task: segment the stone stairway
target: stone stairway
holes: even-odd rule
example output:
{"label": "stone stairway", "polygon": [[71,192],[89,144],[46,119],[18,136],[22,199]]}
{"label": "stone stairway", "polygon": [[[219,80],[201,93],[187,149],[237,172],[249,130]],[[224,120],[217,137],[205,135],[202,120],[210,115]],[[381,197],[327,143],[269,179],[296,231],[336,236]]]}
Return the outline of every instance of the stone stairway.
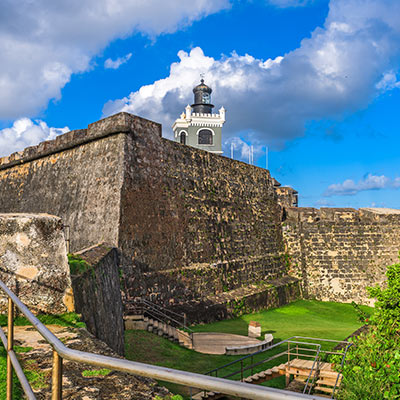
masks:
{"label": "stone stairway", "polygon": [[155,334],[162,337],[166,338],[171,341],[175,342],[184,347],[191,349],[193,348],[192,340],[190,334],[180,329],[174,327],[168,324],[152,318],[141,315],[132,315],[125,317],[125,329],[139,329],[146,330]]}

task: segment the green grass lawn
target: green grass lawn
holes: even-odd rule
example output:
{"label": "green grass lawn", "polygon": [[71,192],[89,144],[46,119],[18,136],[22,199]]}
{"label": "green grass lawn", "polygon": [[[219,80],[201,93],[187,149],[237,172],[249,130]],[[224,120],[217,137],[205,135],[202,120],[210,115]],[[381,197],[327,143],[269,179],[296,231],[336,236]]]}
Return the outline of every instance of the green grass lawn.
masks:
{"label": "green grass lawn", "polygon": [[[198,325],[191,327],[195,332],[220,332],[247,335],[248,323],[252,320],[261,322],[262,334],[273,333],[275,343],[293,336],[303,336],[339,340],[343,340],[362,325],[359,321],[357,313],[352,305],[340,303],[301,300],[283,307],[276,309],[245,315],[235,319],[221,321],[205,325]],[[126,359],[194,372],[204,373],[243,356],[209,355],[202,354],[182,347],[165,339],[144,331],[127,330],[125,336],[126,348]],[[254,361],[260,361],[283,350],[283,348],[279,348],[254,357]],[[276,360],[256,368],[253,372],[261,371],[286,360]],[[278,379],[267,382],[268,386],[283,387],[284,379]],[[174,385],[168,384],[169,389],[175,393],[188,394],[185,390]],[[237,370],[239,366],[235,365],[224,370],[223,375]],[[362,310],[369,314],[374,310],[366,306],[361,306]],[[245,365],[250,365],[250,358],[245,361]],[[249,371],[246,375],[251,375]]]}

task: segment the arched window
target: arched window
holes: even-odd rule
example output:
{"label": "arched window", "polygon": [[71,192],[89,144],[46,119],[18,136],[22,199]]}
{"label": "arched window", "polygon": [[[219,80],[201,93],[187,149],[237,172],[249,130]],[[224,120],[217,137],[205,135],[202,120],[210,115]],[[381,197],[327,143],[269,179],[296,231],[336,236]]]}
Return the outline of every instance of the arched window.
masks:
{"label": "arched window", "polygon": [[207,145],[212,145],[213,143],[213,136],[212,131],[204,129],[203,129],[198,132],[198,144]]}
{"label": "arched window", "polygon": [[180,143],[182,144],[186,144],[186,134],[183,130],[180,134]]}

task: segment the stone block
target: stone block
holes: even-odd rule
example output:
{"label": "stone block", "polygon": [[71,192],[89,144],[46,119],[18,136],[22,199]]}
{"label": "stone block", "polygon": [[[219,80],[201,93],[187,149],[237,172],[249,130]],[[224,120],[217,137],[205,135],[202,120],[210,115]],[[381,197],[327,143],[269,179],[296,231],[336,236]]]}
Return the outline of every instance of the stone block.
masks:
{"label": "stone block", "polygon": [[248,336],[250,337],[254,337],[254,338],[262,336],[261,335],[261,325],[259,322],[255,321],[250,321],[248,328]]}
{"label": "stone block", "polygon": [[[0,278],[20,299],[34,314],[38,312],[56,314],[74,310],[74,306],[65,241],[61,219],[55,216],[44,214],[0,214]],[[0,312],[4,312],[7,307],[7,297],[0,289]]]}

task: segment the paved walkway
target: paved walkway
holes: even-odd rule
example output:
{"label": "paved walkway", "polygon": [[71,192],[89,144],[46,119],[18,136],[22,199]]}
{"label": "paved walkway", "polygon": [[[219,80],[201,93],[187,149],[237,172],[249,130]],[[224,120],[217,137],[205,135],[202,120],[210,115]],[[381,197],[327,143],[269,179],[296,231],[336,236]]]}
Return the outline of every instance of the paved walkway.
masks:
{"label": "paved walkway", "polygon": [[231,334],[211,332],[210,333],[206,332],[202,333],[194,333],[193,336],[194,346],[194,350],[201,353],[210,354],[225,354],[225,348],[228,346],[242,346],[246,345],[257,344],[261,342],[256,339],[245,336]]}

